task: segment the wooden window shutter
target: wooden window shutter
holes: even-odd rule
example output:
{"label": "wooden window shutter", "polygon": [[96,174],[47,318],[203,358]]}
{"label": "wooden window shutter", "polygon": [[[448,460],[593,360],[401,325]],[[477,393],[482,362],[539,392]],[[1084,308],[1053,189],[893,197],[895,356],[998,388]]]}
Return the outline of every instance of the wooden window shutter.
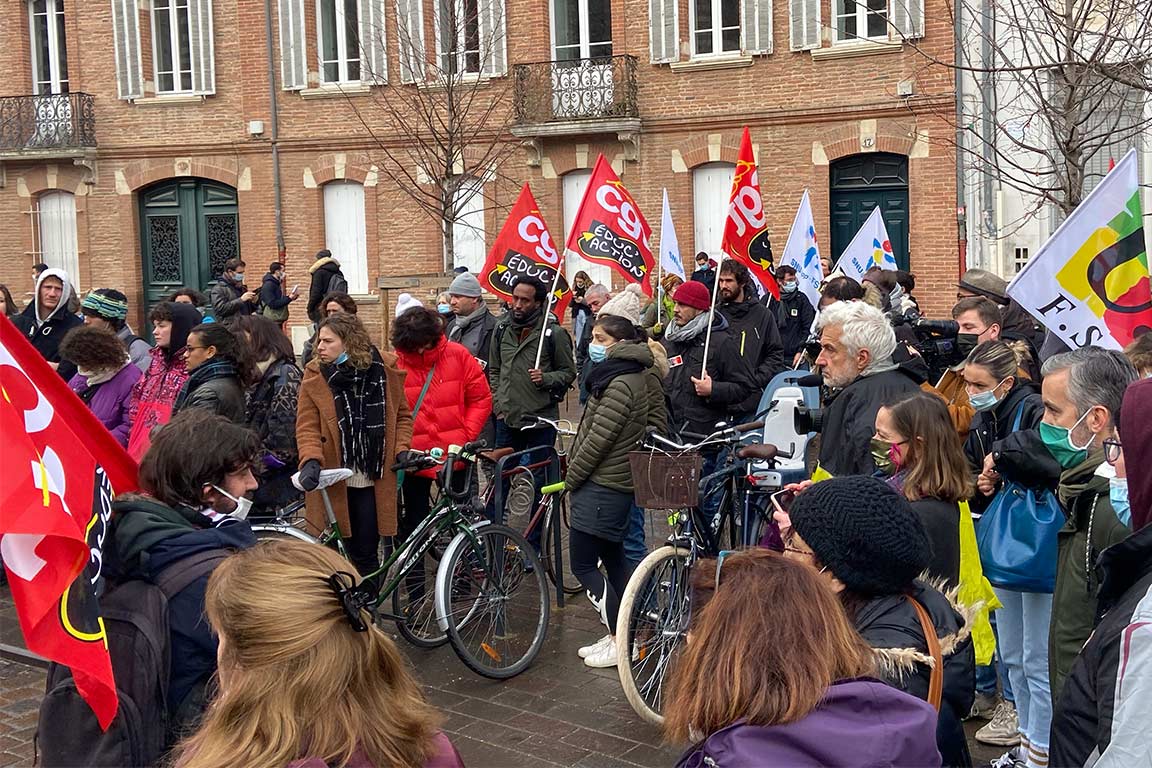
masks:
{"label": "wooden window shutter", "polygon": [[143,81],[140,48],[139,9],[138,0],[112,0],[112,14],[116,76],[117,82],[118,97],[122,99],[135,99],[143,96]]}
{"label": "wooden window shutter", "polygon": [[307,86],[307,66],[304,21],[304,0],[279,0],[279,26],[281,65],[281,85],[284,90],[301,90]]}
{"label": "wooden window shutter", "polygon": [[794,51],[812,50],[821,47],[821,7],[820,0],[790,0],[790,49]]}
{"label": "wooden window shutter", "polygon": [[504,0],[480,0],[479,7],[480,40],[483,75],[491,77],[499,77],[507,74],[507,41],[506,6]]}
{"label": "wooden window shutter", "polygon": [[214,58],[213,25],[212,0],[189,0],[190,51],[190,60],[192,75],[192,91],[200,95],[213,95],[215,91]]}
{"label": "wooden window shutter", "polygon": [[772,52],[772,0],[741,0],[742,26],[744,52],[752,54],[768,54]]}
{"label": "wooden window shutter", "polygon": [[678,61],[680,57],[679,42],[678,13],[678,0],[649,0],[650,26],[650,51],[652,63],[666,63]]}
{"label": "wooden window shutter", "polygon": [[889,0],[889,15],[893,35],[903,39],[917,39],[924,37],[924,0]]}
{"label": "wooden window shutter", "polygon": [[401,82],[408,84],[423,80],[425,71],[425,54],[422,6],[421,0],[396,0],[397,27],[400,75]]}
{"label": "wooden window shutter", "polygon": [[387,63],[385,43],[385,25],[384,0],[359,0],[358,6],[362,69],[360,80],[377,84],[387,83]]}

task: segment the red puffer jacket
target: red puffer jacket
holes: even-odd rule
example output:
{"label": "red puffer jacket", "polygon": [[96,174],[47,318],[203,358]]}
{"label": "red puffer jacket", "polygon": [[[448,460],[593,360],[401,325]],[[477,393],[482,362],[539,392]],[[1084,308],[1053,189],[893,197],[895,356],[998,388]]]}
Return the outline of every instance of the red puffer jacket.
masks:
{"label": "red puffer jacket", "polygon": [[[430,370],[433,378],[416,416],[411,446],[413,450],[426,451],[435,447],[445,449],[454,444],[459,445],[477,439],[492,410],[492,396],[487,380],[479,364],[463,345],[442,338],[432,351],[413,354],[397,351],[400,368],[408,373],[404,384],[409,406],[414,410]],[[436,470],[425,470],[419,474],[432,477]]]}

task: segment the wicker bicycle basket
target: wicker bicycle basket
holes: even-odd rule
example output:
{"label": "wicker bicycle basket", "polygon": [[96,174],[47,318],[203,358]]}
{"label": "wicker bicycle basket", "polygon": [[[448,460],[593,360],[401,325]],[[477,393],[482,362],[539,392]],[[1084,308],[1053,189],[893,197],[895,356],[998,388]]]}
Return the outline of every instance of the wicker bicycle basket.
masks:
{"label": "wicker bicycle basket", "polygon": [[658,452],[634,451],[628,454],[634,484],[636,505],[645,509],[674,509],[697,506],[699,502],[699,486],[702,468],[702,456],[697,451],[673,455]]}

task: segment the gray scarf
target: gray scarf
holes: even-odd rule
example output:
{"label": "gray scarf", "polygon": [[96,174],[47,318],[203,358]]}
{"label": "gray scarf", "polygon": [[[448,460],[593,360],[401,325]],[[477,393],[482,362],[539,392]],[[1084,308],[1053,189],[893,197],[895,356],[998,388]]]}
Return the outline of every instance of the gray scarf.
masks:
{"label": "gray scarf", "polygon": [[706,330],[711,316],[710,312],[702,312],[683,326],[678,325],[674,319],[670,320],[665,330],[665,339],[675,342],[684,342],[692,340]]}
{"label": "gray scarf", "polygon": [[487,305],[481,304],[475,311],[467,315],[456,317],[456,321],[449,334],[449,340],[458,342],[465,332],[475,323],[481,320],[488,311]]}

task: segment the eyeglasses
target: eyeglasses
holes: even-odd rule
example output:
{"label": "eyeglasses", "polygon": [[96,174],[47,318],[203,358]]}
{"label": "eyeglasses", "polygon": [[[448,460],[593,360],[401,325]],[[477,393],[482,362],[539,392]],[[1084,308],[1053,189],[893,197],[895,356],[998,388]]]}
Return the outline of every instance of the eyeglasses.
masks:
{"label": "eyeglasses", "polygon": [[723,563],[728,556],[734,554],[737,550],[723,550],[718,553],[717,559],[714,588],[718,590],[721,570]]}
{"label": "eyeglasses", "polygon": [[783,542],[784,551],[808,556],[815,557],[815,553],[811,550],[807,550],[796,547],[793,544],[796,535],[794,530],[790,530],[787,535],[783,538],[782,544]]}
{"label": "eyeglasses", "polygon": [[1114,465],[1119,459],[1122,453],[1122,444],[1117,438],[1108,438],[1103,441],[1104,457],[1109,465]]}

